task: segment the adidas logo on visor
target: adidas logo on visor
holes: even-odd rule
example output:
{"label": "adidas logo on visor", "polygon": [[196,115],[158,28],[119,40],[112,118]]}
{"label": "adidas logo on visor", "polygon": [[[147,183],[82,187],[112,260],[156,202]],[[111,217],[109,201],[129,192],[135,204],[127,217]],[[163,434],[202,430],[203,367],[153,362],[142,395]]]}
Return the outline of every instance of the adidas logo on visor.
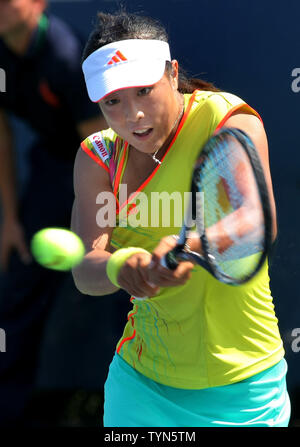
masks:
{"label": "adidas logo on visor", "polygon": [[127,61],[127,59],[120,51],[116,51],[115,54],[110,60],[107,65],[112,65],[117,64],[123,61]]}

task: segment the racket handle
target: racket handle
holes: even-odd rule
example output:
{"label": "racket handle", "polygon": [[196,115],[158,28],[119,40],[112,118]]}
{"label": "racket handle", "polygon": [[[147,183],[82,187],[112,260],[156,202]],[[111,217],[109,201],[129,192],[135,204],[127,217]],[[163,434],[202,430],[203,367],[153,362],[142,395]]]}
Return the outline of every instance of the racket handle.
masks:
{"label": "racket handle", "polygon": [[171,270],[175,270],[179,264],[179,263],[176,258],[176,255],[172,249],[170,252],[169,252],[161,259],[160,263],[162,266]]}

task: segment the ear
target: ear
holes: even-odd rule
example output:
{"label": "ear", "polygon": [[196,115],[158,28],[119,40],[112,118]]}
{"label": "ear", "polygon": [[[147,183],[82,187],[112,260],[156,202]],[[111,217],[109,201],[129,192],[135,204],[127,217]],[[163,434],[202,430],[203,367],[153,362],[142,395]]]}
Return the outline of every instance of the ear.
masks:
{"label": "ear", "polygon": [[174,60],[171,61],[172,66],[171,79],[172,85],[174,90],[177,90],[178,88],[178,61],[174,59]]}

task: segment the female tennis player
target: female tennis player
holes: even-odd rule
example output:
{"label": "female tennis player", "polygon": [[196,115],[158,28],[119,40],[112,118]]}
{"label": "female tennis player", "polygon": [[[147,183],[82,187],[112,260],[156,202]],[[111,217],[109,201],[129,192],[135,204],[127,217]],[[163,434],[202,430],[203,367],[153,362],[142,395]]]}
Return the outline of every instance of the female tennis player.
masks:
{"label": "female tennis player", "polygon": [[[265,131],[259,115],[241,99],[234,95],[220,91],[201,80],[188,80],[180,75],[178,62],[171,58],[167,36],[163,27],[152,19],[120,12],[112,15],[100,13],[98,24],[90,36],[84,52],[83,70],[90,99],[98,104],[109,126],[107,130],[93,134],[82,142],[74,167],[75,199],[72,218],[72,229],[84,240],[87,252],[83,262],[73,272],[75,283],[82,293],[96,296],[113,294],[121,287],[130,294],[133,307],[111,363],[105,387],[104,426],[143,427],[288,426],[290,406],[286,385],[287,367],[271,296],[267,263],[251,281],[236,287],[226,285],[213,278],[208,272],[188,261],[183,262],[173,271],[160,265],[160,260],[177,242],[171,235],[178,233],[180,225],[176,221],[176,214],[166,226],[160,214],[155,225],[144,217],[158,215],[153,193],[183,193],[189,190],[192,169],[199,150],[211,134],[223,126],[241,128],[252,138],[260,155],[269,191],[273,216],[276,221]],[[133,297],[149,297],[142,301]],[[276,236],[276,223],[272,229]]]}

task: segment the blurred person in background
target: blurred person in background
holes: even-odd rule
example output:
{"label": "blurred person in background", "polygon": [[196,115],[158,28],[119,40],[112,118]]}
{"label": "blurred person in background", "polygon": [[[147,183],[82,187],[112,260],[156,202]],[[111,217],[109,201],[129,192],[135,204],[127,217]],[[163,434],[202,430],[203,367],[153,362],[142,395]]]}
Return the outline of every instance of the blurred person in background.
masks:
{"label": "blurred person in background", "polygon": [[[46,320],[57,292],[69,274],[48,270],[41,267],[31,258],[29,245],[33,234],[41,228],[52,226],[69,227],[73,196],[72,180],[74,158],[81,140],[92,133],[107,127],[98,107],[89,101],[84,83],[80,64],[82,49],[80,38],[60,19],[45,12],[47,5],[45,0],[0,0],[0,65],[6,76],[6,91],[0,93],[0,203],[1,207],[0,248],[1,275],[0,284],[0,328],[4,329],[6,336],[6,352],[0,355],[0,426],[15,425],[22,420],[22,414],[34,388],[40,344]],[[14,157],[14,137],[10,122],[11,115],[20,118],[32,128],[36,136],[29,152],[29,177],[24,191],[19,195],[17,188],[17,172]],[[74,287],[69,293],[76,292]]]}

